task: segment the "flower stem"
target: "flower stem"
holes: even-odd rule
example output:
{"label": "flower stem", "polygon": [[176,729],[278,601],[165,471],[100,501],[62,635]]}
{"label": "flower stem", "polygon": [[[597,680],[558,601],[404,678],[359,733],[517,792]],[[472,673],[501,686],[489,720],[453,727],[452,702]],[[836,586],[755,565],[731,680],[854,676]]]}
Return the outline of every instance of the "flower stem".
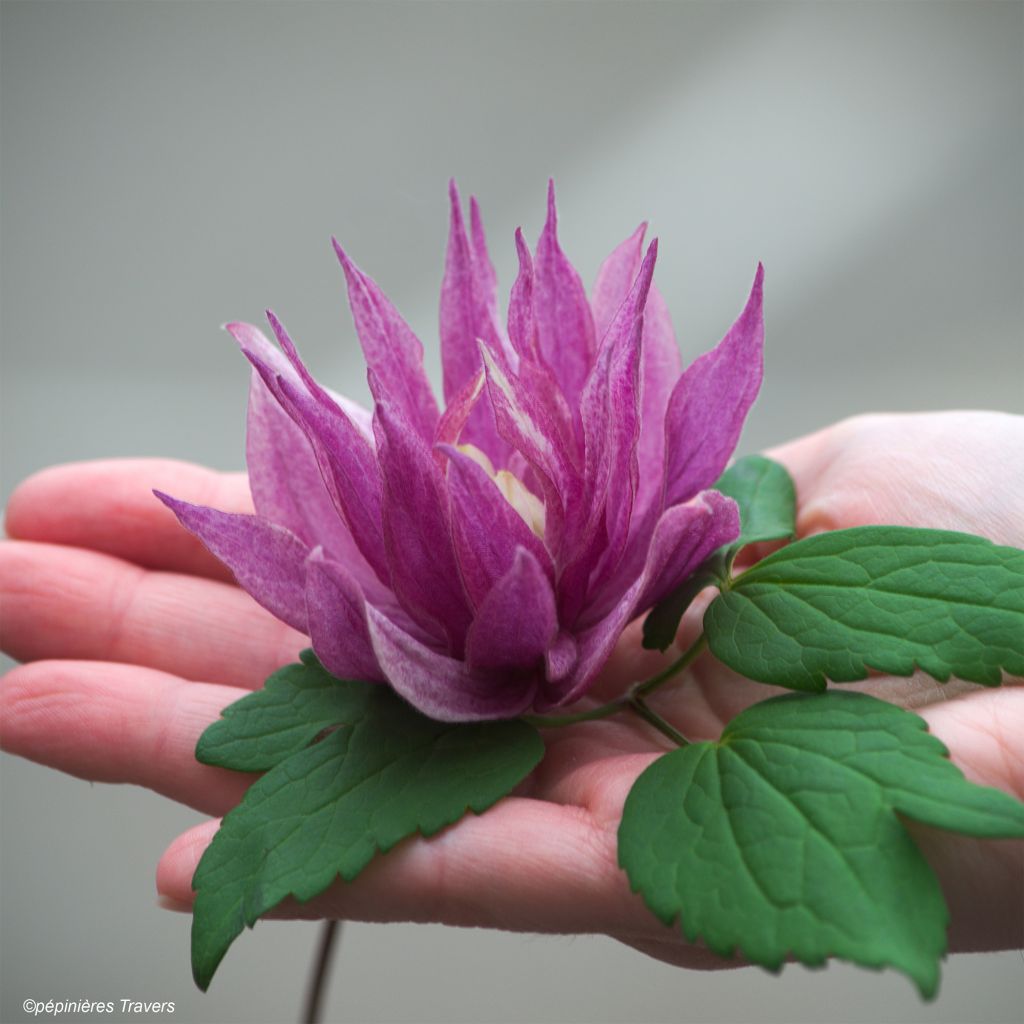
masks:
{"label": "flower stem", "polygon": [[332,952],[339,929],[339,921],[329,920],[323,923],[315,961],[307,992],[301,1020],[303,1024],[319,1024],[322,1018],[323,1001],[326,993],[326,985]]}
{"label": "flower stem", "polygon": [[632,710],[656,729],[665,735],[680,747],[687,747],[689,743],[685,736],[649,707],[642,697],[635,693],[629,701],[629,705]]}
{"label": "flower stem", "polygon": [[586,721],[604,718],[616,713],[628,706],[629,700],[628,696],[618,698],[611,702],[588,710],[570,714],[549,716],[545,715],[521,715],[521,720],[539,728],[563,727]]}
{"label": "flower stem", "polygon": [[705,650],[707,643],[705,634],[701,633],[691,646],[674,662],[659,673],[634,687],[633,694],[642,697],[651,693],[682,672]]}
{"label": "flower stem", "polygon": [[[637,707],[637,702],[646,709],[642,699],[685,670],[707,646],[706,638],[703,632],[692,645],[673,663],[651,678],[635,685],[624,695],[608,703],[580,712],[563,715],[522,715],[521,720],[539,728],[556,728],[608,717],[621,711],[631,708],[641,714]],[[684,746],[687,741],[676,732],[674,740],[677,736]]]}

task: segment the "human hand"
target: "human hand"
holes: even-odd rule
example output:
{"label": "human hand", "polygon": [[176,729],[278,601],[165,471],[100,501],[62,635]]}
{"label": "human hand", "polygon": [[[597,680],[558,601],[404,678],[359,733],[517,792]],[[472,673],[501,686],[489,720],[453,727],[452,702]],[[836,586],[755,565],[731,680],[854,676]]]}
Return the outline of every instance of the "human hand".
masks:
{"label": "human hand", "polygon": [[[230,576],[149,494],[153,486],[222,509],[247,511],[246,479],[171,462],[133,460],[56,467],[29,480],[12,496],[0,562],[0,588],[5,610],[3,649],[27,663],[11,672],[0,688],[0,740],[6,749],[90,780],[138,783],[215,816],[236,804],[250,779],[195,762],[195,741],[218,712],[308,645],[304,637],[273,619],[230,582]],[[639,773],[666,747],[664,739],[641,721],[614,718],[548,732],[546,760],[516,795],[428,840],[412,839],[372,864],[354,883],[337,885],[310,903],[279,908],[287,916],[442,922],[544,932],[604,932],[664,960],[690,966],[716,966],[724,963],[657,922],[630,889],[616,861],[616,831],[626,793]],[[914,416],[871,416],[850,420],[769,453],[787,465],[797,482],[799,534],[871,523],[892,523],[963,530],[1024,547],[1024,527],[1018,513],[1024,481],[1007,479],[1007,471],[1024,465],[1024,421],[995,414],[958,413]],[[1024,689],[983,690],[966,684],[876,677],[856,687],[920,711],[971,779],[1024,797],[1024,764],[1015,738],[1024,726]],[[941,878],[953,912],[953,948],[1001,948],[1021,942],[1024,843],[975,841],[919,828],[918,838]],[[696,661],[684,683],[650,698],[657,710],[692,739],[713,737],[736,712],[771,693],[706,657]],[[187,907],[194,868],[217,826],[211,821],[173,842],[158,868],[158,888],[167,902]],[[664,658],[641,649],[636,625],[624,637],[591,699],[606,699],[657,670]],[[680,643],[697,632],[699,606],[683,622]]]}

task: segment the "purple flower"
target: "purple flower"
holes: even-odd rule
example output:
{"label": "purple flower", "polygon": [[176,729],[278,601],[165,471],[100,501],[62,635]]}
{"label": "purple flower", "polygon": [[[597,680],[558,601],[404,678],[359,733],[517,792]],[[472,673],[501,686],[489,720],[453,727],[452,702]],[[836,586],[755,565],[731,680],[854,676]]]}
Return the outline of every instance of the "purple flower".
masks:
{"label": "purple flower", "polygon": [[652,283],[657,242],[642,255],[643,224],[603,262],[591,298],[557,242],[554,191],[549,187],[547,220],[533,256],[517,231],[519,270],[503,326],[478,206],[472,199],[468,232],[453,183],[450,234],[439,307],[445,409],[439,409],[422,367],[422,345],[382,292],[336,244],[374,400],[373,414],[314,382],[278,319],[267,313],[280,350],[251,324],[227,326],[253,365],[246,454],[256,516],[233,515],[160,496],[262,606],[309,636],[322,664],[336,676],[384,681],[427,715],[444,721],[502,718],[569,704],[586,693],[626,625],[676,588],[711,552],[740,533],[736,505],[710,487],[727,464],[762,378],[761,267],[745,309],[719,345],[683,371],[665,303]]}

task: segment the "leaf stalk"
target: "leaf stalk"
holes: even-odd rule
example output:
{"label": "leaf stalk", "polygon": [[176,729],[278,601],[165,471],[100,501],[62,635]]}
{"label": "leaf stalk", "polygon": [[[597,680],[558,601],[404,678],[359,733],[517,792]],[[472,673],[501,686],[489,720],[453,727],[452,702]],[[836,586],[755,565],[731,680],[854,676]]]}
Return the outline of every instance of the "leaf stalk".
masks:
{"label": "leaf stalk", "polygon": [[[607,703],[584,711],[563,715],[523,715],[521,720],[537,728],[556,728],[569,726],[583,722],[605,718],[624,710],[632,710],[646,718],[646,713],[638,710],[637,701],[648,713],[653,714],[642,699],[683,672],[708,646],[703,632],[681,656],[660,672],[648,679],[636,684],[625,694]],[[677,733],[672,738],[681,745],[687,745],[687,740]],[[673,728],[659,719],[669,729]],[[661,726],[656,726],[664,732]]]}

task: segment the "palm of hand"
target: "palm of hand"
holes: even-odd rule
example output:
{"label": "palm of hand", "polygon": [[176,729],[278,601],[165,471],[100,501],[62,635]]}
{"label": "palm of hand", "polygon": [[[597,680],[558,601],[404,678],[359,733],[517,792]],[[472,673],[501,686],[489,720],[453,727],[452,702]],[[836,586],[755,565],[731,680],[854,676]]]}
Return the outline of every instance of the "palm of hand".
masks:
{"label": "palm of hand", "polygon": [[[8,530],[20,540],[5,545],[0,565],[0,592],[19,599],[5,629],[4,648],[28,664],[10,673],[1,691],[5,748],[89,779],[135,782],[212,814],[222,815],[239,800],[248,779],[195,763],[192,753],[198,734],[222,709],[304,646],[303,637],[275,622],[225,579],[224,573],[148,499],[155,485],[221,507],[246,507],[245,482],[173,463],[98,463],[51,471],[27,483],[11,500]],[[669,745],[638,717],[621,715],[548,732],[546,759],[517,795],[429,840],[411,840],[372,865],[355,883],[336,887],[310,904],[282,908],[282,913],[374,920],[440,921],[533,931],[604,932],[664,960],[696,967],[722,963],[657,922],[630,891],[616,861],[615,834],[625,796],[637,775]],[[1021,422],[1010,417],[950,413],[937,416],[861,418],[773,452],[798,482],[800,534],[873,522],[905,523],[978,532],[1001,543],[1024,546],[1013,503],[1024,487],[1005,484],[1005,465],[1024,465]],[[1013,739],[1024,727],[1024,689],[981,690],[970,686],[878,677],[857,687],[921,711],[971,779],[1024,796],[1024,763]],[[954,948],[995,948],[1021,941],[1024,843],[985,843],[921,830],[920,839],[944,883],[954,918]],[[659,712],[691,739],[712,738],[739,710],[771,694],[704,656],[684,679],[652,698]],[[168,901],[188,905],[192,871],[217,825],[213,821],[176,839],[161,860],[157,886]],[[656,671],[663,659],[640,649],[636,627],[628,631],[593,694],[605,700]],[[699,610],[683,626],[683,636],[696,634]]]}

